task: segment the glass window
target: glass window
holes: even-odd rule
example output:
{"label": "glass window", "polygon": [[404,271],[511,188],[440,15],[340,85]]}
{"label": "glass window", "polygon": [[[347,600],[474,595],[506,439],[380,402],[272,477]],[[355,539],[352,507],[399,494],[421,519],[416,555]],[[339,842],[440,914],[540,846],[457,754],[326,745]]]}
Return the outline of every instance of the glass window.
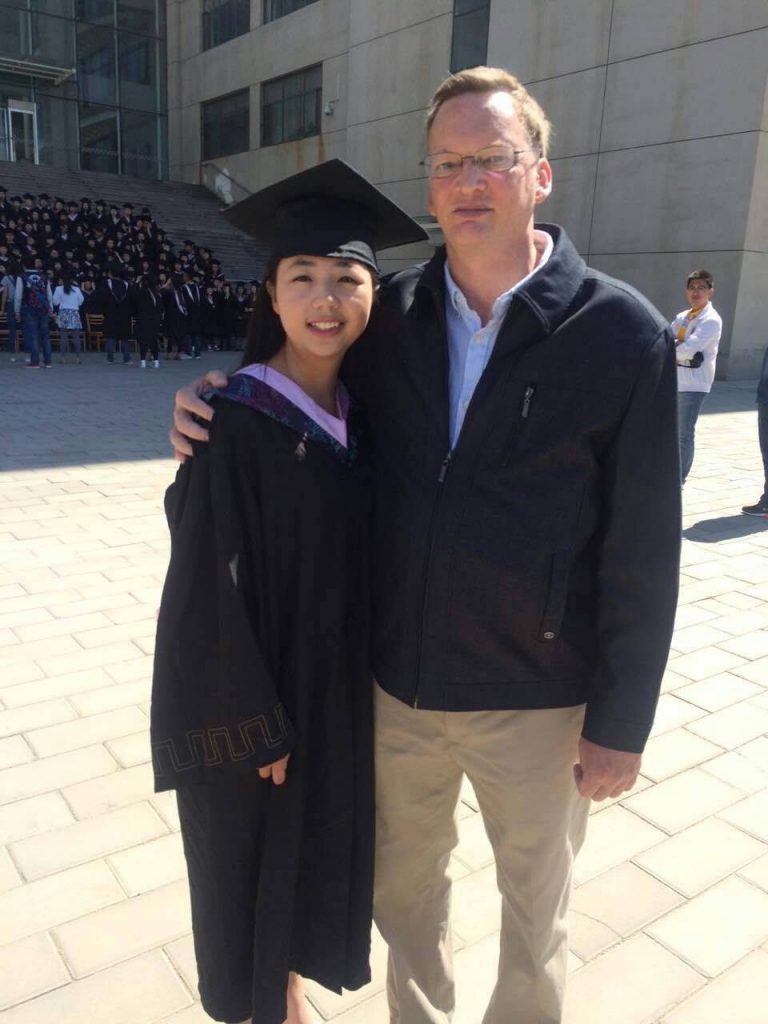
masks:
{"label": "glass window", "polygon": [[263,15],[263,21],[267,22],[278,19],[299,9],[307,6],[317,0],[264,0]]}
{"label": "glass window", "polygon": [[119,173],[118,114],[116,109],[92,104],[82,104],[80,110],[80,160],[82,169],[114,173]]}
{"label": "glass window", "polygon": [[455,0],[453,26],[451,62],[451,71],[455,72],[464,68],[485,64],[487,60],[490,3],[476,0]]}
{"label": "glass window", "polygon": [[103,104],[116,103],[116,71],[115,34],[113,29],[85,24],[79,24],[77,30],[77,69],[81,101]]}
{"label": "glass window", "polygon": [[202,159],[207,160],[235,153],[245,152],[250,149],[250,113],[249,90],[247,89],[203,104],[201,108]]}
{"label": "glass window", "polygon": [[209,49],[248,32],[250,28],[250,0],[203,0],[202,45],[203,50]]}
{"label": "glass window", "polygon": [[158,41],[152,37],[126,32],[121,29],[118,35],[118,58],[120,106],[138,110],[157,111],[159,102],[158,87]]}
{"label": "glass window", "polygon": [[158,143],[158,118],[153,114],[130,111],[122,111],[120,120],[121,140],[121,173],[144,178],[160,178],[158,163],[159,148]]}
{"label": "glass window", "polygon": [[76,9],[76,16],[78,20],[90,22],[94,24],[114,26],[115,22],[115,9],[114,0],[77,0]]}
{"label": "glass window", "polygon": [[38,157],[40,163],[54,166],[76,168],[80,165],[77,147],[78,129],[78,109],[75,101],[52,95],[42,95],[38,92],[36,96],[37,113]]}
{"label": "glass window", "polygon": [[117,22],[120,29],[152,35],[158,35],[158,21],[157,0],[118,0],[117,7]]}
{"label": "glass window", "polygon": [[74,37],[72,21],[31,11],[0,6],[0,53],[17,58],[24,57],[59,66],[71,67],[74,62]]}
{"label": "glass window", "polygon": [[263,147],[320,134],[322,79],[322,65],[318,65],[262,84],[261,131],[261,140]]}

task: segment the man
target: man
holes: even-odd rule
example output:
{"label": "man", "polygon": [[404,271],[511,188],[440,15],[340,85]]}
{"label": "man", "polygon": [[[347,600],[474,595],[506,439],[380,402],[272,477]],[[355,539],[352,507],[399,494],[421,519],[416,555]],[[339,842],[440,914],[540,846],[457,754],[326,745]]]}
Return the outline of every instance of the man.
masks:
{"label": "man", "polygon": [[676,353],[678,384],[678,428],[681,468],[681,480],[684,484],[692,466],[694,455],[696,422],[704,401],[714,382],[716,360],[723,322],[711,302],[714,292],[713,275],[708,270],[699,269],[691,272],[687,277],[686,291],[689,307],[677,314],[670,326],[676,339]]}
{"label": "man", "polygon": [[[496,859],[502,902],[501,949],[498,978],[484,1024],[554,1024],[561,1020],[567,946],[564,921],[572,862],[584,836],[589,800],[619,796],[634,784],[653,716],[673,623],[680,535],[679,466],[675,430],[675,369],[672,337],[661,317],[633,289],[587,268],[560,227],[534,227],[533,212],[551,193],[552,173],[546,155],[550,127],[540,107],[513,76],[499,69],[475,68],[453,75],[440,86],[428,111],[429,206],[447,241],[427,264],[396,273],[382,291],[382,328],[350,368],[351,383],[368,408],[374,437],[376,505],[374,554],[377,816],[376,920],[390,948],[388,992],[393,1023],[446,1024],[454,1008],[447,869],[457,838],[454,816],[464,773],[472,781]],[[176,402],[211,418],[188,388]],[[181,413],[176,422],[188,435],[205,436]],[[171,438],[183,454],[191,450],[176,431]]]}
{"label": "man", "polygon": [[764,355],[757,392],[758,418],[758,436],[764,472],[764,483],[763,492],[757,503],[742,507],[742,514],[758,516],[768,518],[768,348]]}

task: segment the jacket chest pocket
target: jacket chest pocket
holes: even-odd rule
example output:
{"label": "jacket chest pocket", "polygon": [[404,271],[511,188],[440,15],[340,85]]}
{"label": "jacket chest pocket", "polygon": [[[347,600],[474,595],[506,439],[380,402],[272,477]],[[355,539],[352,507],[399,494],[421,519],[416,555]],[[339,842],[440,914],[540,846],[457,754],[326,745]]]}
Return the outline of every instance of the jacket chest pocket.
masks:
{"label": "jacket chest pocket", "polygon": [[609,442],[622,415],[623,403],[620,397],[608,391],[591,390],[553,385],[542,381],[514,381],[508,405],[507,431],[500,459],[500,466],[508,467],[526,453],[540,460],[549,457],[558,463],[569,454],[573,457],[586,446],[597,453]]}

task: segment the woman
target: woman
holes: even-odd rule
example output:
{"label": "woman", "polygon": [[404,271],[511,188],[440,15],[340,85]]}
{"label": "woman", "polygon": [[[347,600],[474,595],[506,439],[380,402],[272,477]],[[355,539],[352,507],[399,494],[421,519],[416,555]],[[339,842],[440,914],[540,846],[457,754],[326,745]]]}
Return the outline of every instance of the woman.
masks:
{"label": "woman", "polygon": [[373,871],[373,811],[366,553],[369,499],[359,421],[337,376],[343,357],[366,328],[379,278],[373,249],[424,238],[419,226],[342,161],[332,161],[252,195],[227,214],[237,225],[272,246],[273,262],[255,311],[242,368],[216,398],[211,440],[181,469],[165,500],[173,546],[158,624],[152,706],[152,740],[156,790],[176,788],[189,877],[200,991],[205,1011],[216,1020],[237,1024],[251,1018],[259,1024],[312,1024],[301,981],[305,975],[336,991],[367,983]]}
{"label": "woman", "polygon": [[85,300],[84,296],[79,286],[73,282],[72,270],[66,270],[62,275],[62,284],[55,288],[53,295],[53,304],[57,312],[57,322],[59,329],[59,358],[61,363],[66,362],[71,347],[77,363],[81,364],[82,327],[80,308]]}

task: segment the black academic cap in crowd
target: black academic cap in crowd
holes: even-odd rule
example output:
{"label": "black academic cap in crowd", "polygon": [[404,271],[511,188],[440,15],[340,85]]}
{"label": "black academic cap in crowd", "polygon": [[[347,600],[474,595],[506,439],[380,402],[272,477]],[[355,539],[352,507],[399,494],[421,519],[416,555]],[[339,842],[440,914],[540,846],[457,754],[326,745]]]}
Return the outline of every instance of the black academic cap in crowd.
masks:
{"label": "black academic cap in crowd", "polygon": [[98,206],[104,206],[106,205],[106,201],[102,198],[95,200],[95,205]]}
{"label": "black academic cap in crowd", "polygon": [[185,239],[183,244],[186,246],[187,245],[194,246],[194,241],[190,239]]}
{"label": "black academic cap in crowd", "polygon": [[47,193],[41,193],[38,195],[38,199],[47,201],[51,198],[50,197]]}
{"label": "black academic cap in crowd", "polygon": [[35,195],[28,192],[23,194],[23,199],[26,200],[28,199],[32,200],[36,197],[34,196]]}
{"label": "black academic cap in crowd", "polygon": [[91,201],[89,197],[81,197],[80,202],[81,203],[90,203]]}
{"label": "black academic cap in crowd", "polygon": [[379,250],[428,239],[425,230],[402,209],[344,161],[333,159],[294,175],[265,188],[234,205],[223,213],[228,221],[271,249],[272,255],[278,259],[301,254],[341,258],[355,260],[378,271],[375,254]]}
{"label": "black academic cap in crowd", "polygon": [[18,203],[22,202],[22,197],[18,195],[11,197],[11,202]]}
{"label": "black academic cap in crowd", "polygon": [[62,197],[59,196],[55,197],[55,203],[61,203],[62,205],[65,204],[65,200]]}
{"label": "black academic cap in crowd", "polygon": [[80,206],[78,202],[74,200],[70,200],[67,204],[67,207],[71,209],[73,208],[76,209]]}
{"label": "black academic cap in crowd", "polygon": [[5,186],[0,185],[0,193],[5,194],[7,194],[7,190]]}
{"label": "black academic cap in crowd", "polygon": [[122,204],[123,208],[128,208],[132,209],[134,208],[132,203],[127,201]]}
{"label": "black academic cap in crowd", "polygon": [[119,207],[117,203],[111,202],[109,205],[109,209],[112,210],[119,210]]}

